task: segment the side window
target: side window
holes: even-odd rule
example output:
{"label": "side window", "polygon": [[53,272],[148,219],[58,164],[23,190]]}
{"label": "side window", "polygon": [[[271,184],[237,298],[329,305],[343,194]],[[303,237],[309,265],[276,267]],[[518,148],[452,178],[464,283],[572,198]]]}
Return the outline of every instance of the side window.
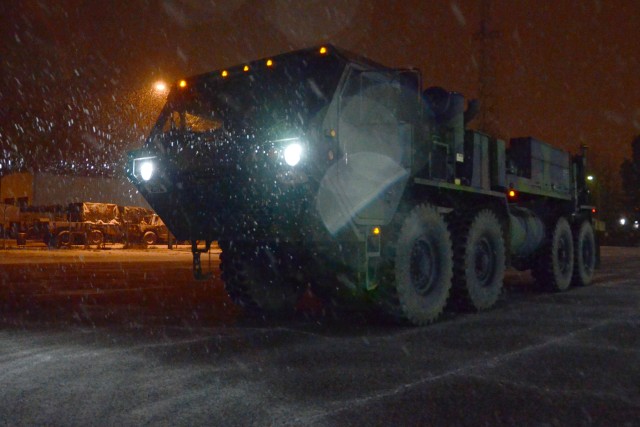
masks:
{"label": "side window", "polygon": [[338,132],[340,145],[343,152],[349,155],[361,152],[368,152],[380,154],[401,165],[407,165],[411,146],[411,139],[404,124],[398,116],[401,84],[390,74],[376,71],[352,71],[341,94],[339,116],[339,127]]}
{"label": "side window", "polygon": [[399,84],[380,72],[367,72],[353,71],[342,94],[341,103],[341,107],[345,115],[344,119],[352,123],[361,125],[369,123],[394,122],[398,107],[399,91]]}

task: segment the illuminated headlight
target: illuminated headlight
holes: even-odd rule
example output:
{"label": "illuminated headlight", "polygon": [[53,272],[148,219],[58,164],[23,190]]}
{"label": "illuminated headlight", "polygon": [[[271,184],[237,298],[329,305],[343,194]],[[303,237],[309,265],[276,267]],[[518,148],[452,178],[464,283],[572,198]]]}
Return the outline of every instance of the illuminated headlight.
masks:
{"label": "illuminated headlight", "polygon": [[639,229],[640,228],[640,224],[639,221],[635,221],[633,225],[634,230],[635,229]]}
{"label": "illuminated headlight", "polygon": [[626,218],[620,218],[619,223],[622,226],[626,225]]}
{"label": "illuminated headlight", "polygon": [[146,181],[150,180],[153,174],[154,166],[152,162],[150,161],[145,161],[140,164],[140,175],[143,180]]}
{"label": "illuminated headlight", "polygon": [[144,158],[134,159],[134,175],[140,179],[144,181],[149,181],[153,177],[155,170],[155,157]]}
{"label": "illuminated headlight", "polygon": [[290,143],[284,150],[284,159],[286,163],[290,166],[296,166],[300,161],[302,157],[303,149],[300,143]]}

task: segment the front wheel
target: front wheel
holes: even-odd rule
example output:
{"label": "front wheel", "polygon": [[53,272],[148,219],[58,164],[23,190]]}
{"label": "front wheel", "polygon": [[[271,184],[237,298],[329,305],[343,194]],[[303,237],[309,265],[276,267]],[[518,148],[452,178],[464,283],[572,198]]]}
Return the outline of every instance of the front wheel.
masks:
{"label": "front wheel", "polygon": [[147,231],[144,235],[143,238],[143,242],[148,246],[155,245],[157,242],[158,238],[155,232],[151,231]]}
{"label": "front wheel", "polygon": [[64,230],[58,233],[56,239],[56,245],[58,248],[63,247],[69,247],[71,244],[71,236],[69,231]]}
{"label": "front wheel", "polygon": [[233,301],[240,306],[249,314],[266,314],[270,316],[285,316],[293,314],[298,301],[304,290],[292,280],[288,280],[283,273],[287,269],[285,257],[281,257],[277,247],[265,244],[260,246],[242,245],[235,242],[221,242],[221,267],[226,290]]}
{"label": "front wheel", "polygon": [[438,212],[435,207],[428,205],[422,205],[413,209],[404,221],[397,240],[394,271],[395,275],[395,288],[403,316],[415,325],[423,325],[433,322],[440,316],[447,302],[452,283],[453,270],[451,237],[445,220]]}

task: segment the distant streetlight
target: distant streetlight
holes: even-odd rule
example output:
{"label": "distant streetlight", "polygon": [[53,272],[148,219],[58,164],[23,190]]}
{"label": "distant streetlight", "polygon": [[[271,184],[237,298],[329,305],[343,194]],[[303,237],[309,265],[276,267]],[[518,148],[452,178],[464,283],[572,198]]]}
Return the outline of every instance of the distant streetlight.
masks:
{"label": "distant streetlight", "polygon": [[156,92],[160,94],[166,94],[167,90],[167,84],[163,81],[157,81],[154,85],[153,87]]}
{"label": "distant streetlight", "polygon": [[595,177],[592,175],[588,175],[587,178],[588,181],[594,181]]}

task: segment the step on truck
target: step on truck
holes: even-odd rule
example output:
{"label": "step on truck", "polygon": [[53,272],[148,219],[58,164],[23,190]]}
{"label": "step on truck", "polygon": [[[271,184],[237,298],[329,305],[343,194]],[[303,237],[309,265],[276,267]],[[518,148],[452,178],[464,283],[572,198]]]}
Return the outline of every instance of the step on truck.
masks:
{"label": "step on truck", "polygon": [[592,208],[585,180],[585,149],[575,156],[532,137],[514,138],[510,143],[467,127],[480,107],[459,94],[437,87],[424,88],[419,70],[390,68],[329,45],[283,54],[180,80],[174,84],[157,121],[143,147],[128,154],[127,175],[178,240],[192,241],[194,276],[205,277],[199,257],[216,240],[221,250],[222,277],[230,297],[247,312],[278,315],[293,311],[300,295],[310,288],[315,295],[337,301],[362,301],[402,321],[420,325],[436,321],[447,305],[481,311],[496,305],[502,290],[505,268],[530,269],[538,285],[553,292],[591,283],[597,259],[597,244],[592,225]]}

